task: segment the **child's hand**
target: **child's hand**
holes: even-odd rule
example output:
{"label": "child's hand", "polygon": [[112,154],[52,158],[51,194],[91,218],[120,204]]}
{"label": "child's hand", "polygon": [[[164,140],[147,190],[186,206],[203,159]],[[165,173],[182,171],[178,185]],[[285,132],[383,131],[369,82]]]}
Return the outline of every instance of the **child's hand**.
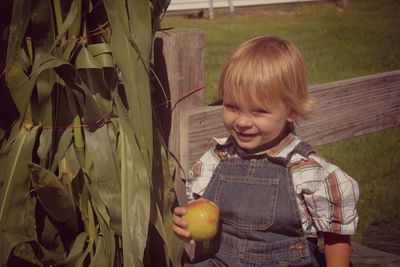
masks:
{"label": "child's hand", "polygon": [[193,245],[195,242],[194,240],[190,238],[190,234],[189,232],[185,230],[187,226],[187,222],[186,221],[182,219],[182,216],[186,214],[187,210],[183,207],[177,207],[174,209],[173,220],[173,230],[175,234],[179,238],[185,242],[186,242]]}

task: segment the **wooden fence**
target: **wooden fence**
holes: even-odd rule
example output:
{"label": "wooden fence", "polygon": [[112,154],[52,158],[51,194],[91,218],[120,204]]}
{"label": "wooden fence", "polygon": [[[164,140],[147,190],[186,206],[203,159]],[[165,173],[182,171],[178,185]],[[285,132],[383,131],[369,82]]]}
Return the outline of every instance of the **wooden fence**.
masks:
{"label": "wooden fence", "polygon": [[[297,134],[313,145],[321,145],[349,138],[400,125],[400,70],[360,77],[313,86],[310,89],[310,93],[316,100],[318,105],[313,118],[308,121],[300,121],[296,128]],[[218,106],[193,108],[180,113],[180,159],[185,170],[195,162],[205,152],[208,147],[210,137],[222,137],[227,135],[222,123],[222,107]]]}
{"label": "wooden fence", "polygon": [[[209,147],[210,138],[228,136],[222,124],[222,106],[204,106],[203,99],[204,75],[204,34],[198,30],[173,30],[157,33],[156,43],[163,44],[159,48],[166,70],[161,76],[165,87],[172,103],[163,113],[171,117],[172,122],[165,132],[169,135],[169,145],[170,149],[177,159],[182,171],[176,173],[175,185],[180,205],[186,203],[182,179],[190,167]],[[381,130],[387,128],[400,126],[400,70],[393,71],[327,83],[310,87],[311,94],[316,100],[318,105],[313,118],[308,121],[300,121],[296,128],[296,132],[305,140],[314,145],[321,145]]]}
{"label": "wooden fence", "polygon": [[[210,137],[221,137],[227,135],[222,123],[222,106],[204,106],[204,33],[193,28],[185,30],[170,30],[156,33],[155,44],[155,71],[161,82],[162,89],[155,80],[156,98],[156,112],[160,115],[165,138],[171,151],[177,160],[176,169],[174,182],[179,205],[184,205],[187,201],[182,180],[190,167],[208,148]],[[316,100],[318,104],[314,117],[308,121],[303,121],[298,124],[296,131],[303,139],[314,145],[325,144],[377,131],[382,129],[400,126],[400,70],[393,71],[317,85],[310,88],[311,94]],[[400,262],[400,256],[395,255],[376,250],[357,244],[353,244],[352,261],[355,267],[376,264],[380,266],[394,266]],[[187,253],[191,259],[194,254],[194,247],[186,246]]]}

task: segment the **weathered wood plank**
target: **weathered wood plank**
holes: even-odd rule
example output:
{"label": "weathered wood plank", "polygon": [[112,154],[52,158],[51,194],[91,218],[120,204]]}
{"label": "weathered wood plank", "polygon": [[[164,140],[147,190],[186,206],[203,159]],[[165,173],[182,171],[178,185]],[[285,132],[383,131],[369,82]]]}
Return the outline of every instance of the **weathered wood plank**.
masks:
{"label": "weathered wood plank", "polygon": [[[310,87],[310,91],[318,105],[311,120],[299,122],[296,128],[297,133],[305,140],[314,145],[321,145],[393,127],[400,126],[400,70],[388,72],[327,83]],[[222,107],[217,105],[212,107],[204,107],[188,110],[181,114],[180,156],[182,165],[186,171],[209,147],[209,138],[214,137],[222,137],[227,135],[222,123]]]}
{"label": "weathered wood plank", "polygon": [[[169,150],[180,160],[179,155],[180,135],[179,126],[180,128],[179,115],[181,112],[190,108],[202,106],[204,97],[204,63],[205,51],[204,32],[197,29],[172,29],[170,30],[156,32],[154,43],[154,60],[155,72],[162,85],[162,88],[157,81],[154,81],[155,95],[155,111],[160,119],[160,122],[163,127],[164,138],[168,143]],[[177,196],[180,204],[182,205],[186,202],[184,188],[181,179],[175,179],[175,187]]]}
{"label": "weathered wood plank", "polygon": [[351,261],[354,267],[366,267],[371,266],[381,267],[396,266],[400,266],[400,255],[393,254],[378,250],[370,248],[354,243],[352,245],[352,250]]}

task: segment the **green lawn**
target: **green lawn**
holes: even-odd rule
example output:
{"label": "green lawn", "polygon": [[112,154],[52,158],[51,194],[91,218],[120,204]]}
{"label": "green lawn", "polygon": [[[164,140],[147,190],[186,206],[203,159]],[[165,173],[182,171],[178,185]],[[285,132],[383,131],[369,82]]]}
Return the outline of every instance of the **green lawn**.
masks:
{"label": "green lawn", "polygon": [[367,135],[323,146],[317,147],[318,152],[335,164],[339,166],[358,181],[360,188],[360,200],[358,206],[358,210],[360,217],[358,231],[355,240],[359,241],[366,227],[373,221],[383,219],[396,222],[400,222],[400,211],[399,207],[400,199],[400,128],[394,128],[381,131],[377,133]]}
{"label": "green lawn", "polygon": [[[250,12],[243,10],[233,18],[222,12],[216,12],[214,20],[202,19],[191,19],[175,16],[166,16],[161,27],[190,28],[197,28],[205,31],[206,45],[206,83],[205,100],[208,105],[217,99],[216,90],[219,74],[225,61],[234,48],[249,37],[268,34],[281,36],[293,42],[300,48],[308,65],[310,85],[398,69],[400,69],[400,0],[350,0],[348,8],[343,11],[330,2],[299,4],[290,4],[258,7]],[[316,148],[321,154],[342,168],[359,181],[361,192],[359,207],[360,220],[357,234],[354,239],[359,242],[363,232],[369,223],[377,219],[385,219],[400,222],[400,210],[397,205],[400,201],[400,128],[394,128]]]}
{"label": "green lawn", "polygon": [[255,13],[248,14],[231,17],[225,14],[216,14],[214,20],[202,19],[190,19],[174,16],[167,16],[162,23],[162,27],[189,28],[197,28],[205,31],[206,49],[205,67],[206,71],[206,104],[216,101],[216,89],[220,72],[223,64],[231,52],[242,42],[254,36],[267,34],[281,36],[295,43],[301,50],[306,60],[309,71],[309,84],[316,84],[353,77],[386,71],[400,68],[400,0],[350,0],[348,8],[342,11],[334,5],[330,3],[278,5],[257,8]]}

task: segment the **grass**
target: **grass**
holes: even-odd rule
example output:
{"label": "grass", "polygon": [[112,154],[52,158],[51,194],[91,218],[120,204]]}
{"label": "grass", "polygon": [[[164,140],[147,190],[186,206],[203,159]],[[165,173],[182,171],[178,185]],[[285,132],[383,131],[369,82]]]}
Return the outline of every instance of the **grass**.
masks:
{"label": "grass", "polygon": [[360,199],[358,204],[359,222],[357,232],[354,238],[356,241],[360,241],[364,232],[370,223],[376,220],[386,220],[396,222],[400,222],[400,210],[398,207],[400,200],[399,190],[400,188],[400,128],[394,128],[381,131],[377,133],[366,135],[318,147],[316,151],[332,162],[339,166],[358,181],[360,188]]}
{"label": "grass", "polygon": [[[205,103],[210,104],[217,99],[216,91],[219,74],[225,61],[231,52],[242,42],[254,36],[267,34],[280,36],[295,43],[303,53],[308,67],[310,85],[393,70],[400,69],[400,2],[396,0],[351,0],[345,11],[328,2],[277,5],[238,10],[237,15],[232,17],[223,12],[216,12],[214,20],[202,19],[190,19],[180,16],[167,16],[162,23],[162,27],[197,28],[205,31],[206,51],[205,65],[206,77]],[[354,240],[360,241],[363,233],[368,225],[374,220],[383,219],[400,222],[400,211],[397,206],[400,201],[398,190],[400,186],[400,128],[394,128],[336,143],[317,147],[318,152],[353,176],[359,182],[361,195],[358,207],[360,218],[358,230]]]}
{"label": "grass", "polygon": [[214,20],[202,19],[191,19],[175,16],[167,16],[163,21],[162,26],[166,28],[170,27],[183,28],[197,28],[205,31],[206,51],[205,65],[206,71],[206,84],[205,103],[209,104],[217,99],[216,92],[219,74],[225,61],[231,52],[242,42],[254,36],[267,34],[281,36],[295,43],[301,50],[307,63],[309,72],[309,84],[316,84],[396,69],[400,68],[400,26],[400,2],[396,0],[351,0],[347,9],[343,11],[334,5],[328,3],[279,5],[259,7],[253,12],[245,12],[233,17],[223,14],[216,14]]}

